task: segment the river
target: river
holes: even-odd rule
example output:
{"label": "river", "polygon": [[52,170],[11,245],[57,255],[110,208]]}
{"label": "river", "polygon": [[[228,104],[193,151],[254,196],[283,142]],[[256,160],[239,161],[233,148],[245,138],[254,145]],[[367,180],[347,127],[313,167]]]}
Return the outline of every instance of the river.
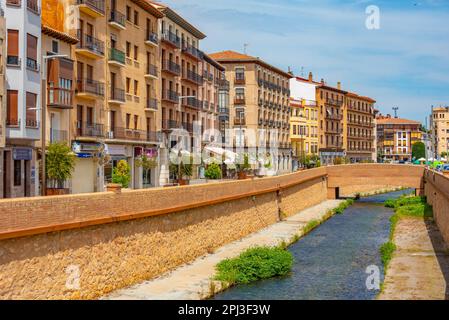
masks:
{"label": "river", "polygon": [[388,241],[390,225],[389,219],[394,210],[383,207],[383,203],[386,199],[398,197],[405,193],[410,193],[411,189],[401,191],[367,197],[356,202],[341,215],[336,215],[291,246],[289,250],[294,256],[294,264],[291,272],[288,276],[260,281],[247,285],[238,285],[215,296],[214,299],[244,300],[267,299],[297,300],[306,299],[347,299],[367,300],[374,299],[379,292],[378,290],[368,290],[366,282],[368,276],[367,267],[376,265],[379,269],[382,282],[383,280],[383,268],[380,258],[379,249],[382,244]]}

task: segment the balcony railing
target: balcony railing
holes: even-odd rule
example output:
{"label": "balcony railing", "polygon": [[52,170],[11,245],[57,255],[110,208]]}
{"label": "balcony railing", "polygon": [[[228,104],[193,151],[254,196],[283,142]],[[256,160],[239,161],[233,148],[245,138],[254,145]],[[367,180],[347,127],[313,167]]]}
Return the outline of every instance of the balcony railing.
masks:
{"label": "balcony railing", "polygon": [[158,100],[154,98],[147,98],[147,102],[146,107],[147,109],[158,110]]}
{"label": "balcony railing", "polygon": [[63,142],[68,141],[68,132],[65,130],[58,130],[50,128],[50,142]]}
{"label": "balcony railing", "polygon": [[105,13],[105,4],[104,0],[77,0],[77,4],[80,5],[85,5],[90,8],[104,15]]}
{"label": "balcony railing", "polygon": [[326,119],[333,120],[342,120],[343,117],[342,114],[332,114],[326,113]]}
{"label": "balcony railing", "polygon": [[73,91],[69,89],[55,88],[48,88],[48,105],[54,107],[69,108],[73,108],[72,102],[73,100]]}
{"label": "balcony railing", "polygon": [[26,119],[26,127],[31,128],[38,128],[39,126],[39,121],[36,119]]}
{"label": "balcony railing", "polygon": [[158,77],[158,70],[157,66],[150,64],[148,64],[146,70],[146,74],[149,75],[153,76],[154,77]]}
{"label": "balcony railing", "polygon": [[6,118],[6,126],[13,127],[19,127],[21,123],[21,120],[17,118]]}
{"label": "balcony railing", "polygon": [[161,37],[161,40],[165,41],[179,48],[181,47],[181,42],[180,37],[175,34],[171,32],[168,30],[163,30]]}
{"label": "balcony railing", "polygon": [[27,69],[34,71],[39,71],[39,65],[36,60],[27,57],[26,63],[27,65]]}
{"label": "balcony railing", "polygon": [[104,136],[104,128],[103,124],[94,123],[77,121],[75,124],[76,128],[76,135],[80,137],[98,137],[103,138]]}
{"label": "balcony railing", "polygon": [[209,102],[207,101],[203,101],[203,105],[202,106],[204,111],[209,111]]}
{"label": "balcony railing", "polygon": [[77,34],[79,41],[76,46],[77,49],[84,49],[88,50],[93,53],[103,56],[104,54],[104,42],[90,35],[84,33],[80,30],[77,30]]}
{"label": "balcony railing", "polygon": [[109,128],[105,138],[112,139],[124,140],[135,141],[159,141],[157,132],[134,129],[121,127]]}
{"label": "balcony railing", "polygon": [[110,13],[110,17],[109,22],[111,23],[115,23],[119,25],[124,28],[125,26],[125,19],[126,21],[125,15],[116,10],[112,10]]}
{"label": "balcony railing", "polygon": [[154,43],[152,44],[158,45],[159,43],[158,35],[155,33],[149,30],[147,30],[146,35],[146,41],[149,42]]}
{"label": "balcony railing", "polygon": [[111,88],[109,100],[120,102],[125,102],[125,90],[117,88]]}
{"label": "balcony railing", "polygon": [[185,79],[189,80],[194,83],[200,85],[204,84],[203,83],[203,78],[198,74],[190,70],[187,70],[185,74]]}
{"label": "balcony railing", "polygon": [[104,83],[95,80],[89,79],[78,79],[77,82],[77,88],[76,86],[77,93],[85,93],[92,94],[98,96],[104,97]]}
{"label": "balcony railing", "polygon": [[8,55],[7,58],[6,64],[10,66],[20,66],[21,62],[21,59],[17,56]]}
{"label": "balcony railing", "polygon": [[193,108],[200,109],[202,106],[202,101],[198,100],[197,98],[191,97],[185,97],[187,98],[182,98],[182,105],[187,106]]}
{"label": "balcony railing", "polygon": [[182,51],[187,54],[199,60],[202,60],[204,57],[204,53],[198,49],[192,46],[185,43],[183,43],[182,47]]}
{"label": "balcony railing", "polygon": [[125,52],[122,51],[115,48],[110,48],[109,55],[109,61],[111,61],[116,62],[120,64],[125,65]]}
{"label": "balcony railing", "polygon": [[245,104],[245,95],[237,94],[234,98],[234,104],[241,105]]}
{"label": "balcony railing", "polygon": [[332,105],[337,106],[341,106],[343,105],[343,101],[341,100],[337,100],[329,98],[327,98],[326,101],[326,103]]}
{"label": "balcony railing", "polygon": [[219,113],[223,115],[229,115],[230,111],[230,109],[225,107],[221,107],[220,109],[219,107]]}
{"label": "balcony railing", "polygon": [[225,80],[227,79],[221,79],[217,78],[215,79],[217,86],[218,84],[219,90],[228,90],[230,89],[230,85],[229,81]]}
{"label": "balcony railing", "polygon": [[180,75],[181,69],[180,70],[180,65],[170,60],[163,60],[162,63],[162,70],[165,71],[169,72],[176,75]]}
{"label": "balcony railing", "polygon": [[163,90],[162,95],[162,99],[168,101],[175,103],[179,103],[179,95],[177,92],[170,90]]}
{"label": "balcony railing", "polygon": [[33,12],[37,14],[40,14],[40,9],[37,0],[27,0],[27,8]]}
{"label": "balcony railing", "polygon": [[236,73],[235,76],[234,83],[237,84],[245,84],[245,74],[243,73]]}
{"label": "balcony railing", "polygon": [[180,127],[180,126],[176,120],[171,120],[171,119],[169,120],[162,120],[162,127],[164,130],[175,129]]}

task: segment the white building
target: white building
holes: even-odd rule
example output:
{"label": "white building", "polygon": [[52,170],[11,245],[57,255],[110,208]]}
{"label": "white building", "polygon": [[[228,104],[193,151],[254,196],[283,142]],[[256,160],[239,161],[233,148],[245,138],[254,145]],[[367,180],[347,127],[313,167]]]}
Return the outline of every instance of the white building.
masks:
{"label": "white building", "polygon": [[36,144],[40,138],[41,81],[40,68],[40,59],[41,43],[40,39],[41,29],[40,4],[39,0],[1,0],[1,6],[5,9],[6,25],[6,88],[7,92],[6,123],[6,145],[3,159],[4,171],[4,197],[12,197],[33,196],[39,194],[38,157],[36,150]]}

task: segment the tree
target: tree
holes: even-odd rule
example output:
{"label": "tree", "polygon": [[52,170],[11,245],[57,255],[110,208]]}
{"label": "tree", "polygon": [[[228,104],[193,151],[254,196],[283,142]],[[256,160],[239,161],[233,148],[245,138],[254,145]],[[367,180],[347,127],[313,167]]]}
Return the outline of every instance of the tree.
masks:
{"label": "tree", "polygon": [[63,188],[65,181],[71,178],[74,169],[76,156],[72,151],[70,147],[64,143],[52,143],[47,147],[46,158],[46,175],[53,188]]}
{"label": "tree", "polygon": [[220,179],[222,175],[222,173],[221,169],[219,165],[215,163],[212,163],[208,165],[206,170],[205,171],[205,176],[206,178],[215,180],[216,179]]}
{"label": "tree", "polygon": [[126,160],[120,160],[117,165],[113,170],[112,178],[112,182],[115,183],[120,184],[123,188],[127,188],[129,187],[129,183],[131,179],[130,171],[130,167]]}
{"label": "tree", "polygon": [[425,158],[425,144],[422,142],[417,142],[413,144],[412,149],[412,158],[416,159]]}
{"label": "tree", "polygon": [[448,152],[443,151],[442,153],[441,151],[441,157],[443,158],[448,156]]}

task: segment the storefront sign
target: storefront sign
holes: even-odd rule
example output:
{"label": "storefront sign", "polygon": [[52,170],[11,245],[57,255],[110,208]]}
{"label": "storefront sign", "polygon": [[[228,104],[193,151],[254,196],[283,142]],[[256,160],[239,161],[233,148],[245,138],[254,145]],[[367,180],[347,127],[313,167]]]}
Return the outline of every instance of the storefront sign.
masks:
{"label": "storefront sign", "polygon": [[157,157],[158,156],[158,152],[157,148],[151,148],[135,147],[134,150],[134,157],[138,157],[142,155],[142,154],[149,158]]}
{"label": "storefront sign", "polygon": [[73,142],[72,147],[73,152],[78,153],[96,152],[100,151],[101,147],[101,144],[97,143],[89,143]]}
{"label": "storefront sign", "polygon": [[30,148],[14,148],[13,151],[13,160],[32,160],[32,149]]}
{"label": "storefront sign", "polygon": [[110,155],[120,155],[125,156],[127,155],[126,148],[124,145],[115,145],[107,144],[106,147],[106,152]]}
{"label": "storefront sign", "polygon": [[92,158],[93,156],[93,154],[91,153],[76,153],[76,156],[79,158]]}

